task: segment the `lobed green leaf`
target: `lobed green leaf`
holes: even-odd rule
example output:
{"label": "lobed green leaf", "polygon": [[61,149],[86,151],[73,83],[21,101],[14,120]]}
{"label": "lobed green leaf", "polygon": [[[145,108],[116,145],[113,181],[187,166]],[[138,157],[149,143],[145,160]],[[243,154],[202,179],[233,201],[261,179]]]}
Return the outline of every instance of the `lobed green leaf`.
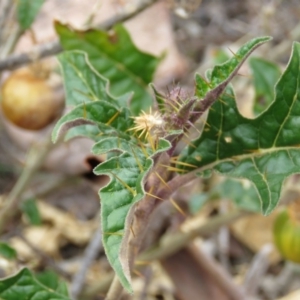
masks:
{"label": "lobed green leaf", "polygon": [[280,78],[281,74],[280,68],[276,64],[261,58],[253,57],[249,59],[249,65],[251,69],[253,76],[253,81],[255,90],[254,113],[257,115],[264,111],[271,103],[274,98],[275,85],[279,78]]}
{"label": "lobed green leaf", "polygon": [[[278,203],[283,182],[287,176],[300,172],[300,153],[299,149],[300,139],[299,131],[300,121],[300,43],[294,43],[293,50],[288,66],[275,87],[275,100],[264,113],[253,120],[243,117],[238,111],[232,90],[228,87],[225,92],[211,108],[202,134],[199,138],[192,142],[192,146],[188,147],[181,156],[181,161],[192,164],[203,169],[211,168],[225,175],[240,178],[246,178],[253,182],[258,192],[262,205],[263,214],[268,214],[275,208]],[[212,82],[219,82],[216,77],[218,72],[212,72]]]}
{"label": "lobed green leaf", "polygon": [[114,128],[116,130],[121,132],[125,132],[132,125],[132,121],[130,118],[130,111],[126,108],[120,108],[108,102],[102,101],[96,101],[94,102],[90,102],[86,104],[85,103],[77,106],[70,112],[65,115],[58,121],[53,130],[52,135],[52,139],[55,143],[59,136],[71,128],[75,126],[83,125],[87,124],[106,125],[110,128]]}
{"label": "lobed green leaf", "polygon": [[45,286],[62,295],[69,296],[66,282],[59,277],[58,274],[51,270],[45,270],[45,271],[38,273],[35,276],[36,279]]}
{"label": "lobed green leaf", "polygon": [[18,21],[20,25],[23,30],[29,29],[39,11],[45,0],[18,0],[17,3],[17,13]]}
{"label": "lobed green leaf", "polygon": [[93,148],[93,154],[99,154],[117,150],[123,153],[118,156],[114,156],[110,159],[102,163],[94,169],[94,173],[98,175],[107,175],[111,178],[109,184],[100,190],[101,208],[101,218],[103,237],[103,244],[108,259],[115,271],[124,287],[131,292],[131,286],[130,271],[126,269],[127,258],[120,255],[122,250],[122,244],[124,247],[123,239],[126,227],[129,222],[128,217],[129,212],[133,205],[143,198],[144,194],[144,181],[153,164],[152,157],[160,152],[167,151],[170,147],[170,142],[160,139],[157,150],[145,149],[143,152],[135,143],[116,137],[112,137],[99,141]]}
{"label": "lobed green leaf", "polygon": [[22,299],[43,300],[71,300],[63,294],[58,293],[43,285],[37,280],[34,277],[28,269],[24,268],[17,274],[13,276],[0,281],[0,298],[4,300],[18,300]]}
{"label": "lobed green leaf", "polygon": [[131,103],[131,109],[137,115],[142,109],[146,109],[151,105],[152,101],[151,95],[148,91],[148,85],[152,80],[156,68],[160,60],[152,55],[143,52],[137,49],[133,43],[126,29],[121,25],[117,25],[109,32],[93,29],[83,31],[75,30],[56,21],[55,27],[60,39],[62,45],[65,50],[81,50],[87,53],[91,65],[103,76],[110,80],[110,88],[112,93],[117,96],[133,91],[134,93]]}
{"label": "lobed green leaf", "polygon": [[66,93],[66,104],[74,106],[92,101],[103,100],[121,107],[128,105],[131,97],[128,93],[118,98],[111,96],[109,90],[109,81],[97,72],[90,63],[85,52],[73,50],[75,51],[68,51],[64,52],[57,57],[60,63],[64,80],[64,85]]}

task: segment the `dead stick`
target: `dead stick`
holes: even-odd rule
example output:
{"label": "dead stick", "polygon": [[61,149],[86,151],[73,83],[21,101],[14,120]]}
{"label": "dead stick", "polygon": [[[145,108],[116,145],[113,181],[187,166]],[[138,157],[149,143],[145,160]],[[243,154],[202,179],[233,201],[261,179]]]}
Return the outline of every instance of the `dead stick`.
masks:
{"label": "dead stick", "polygon": [[[4,70],[12,70],[40,59],[55,55],[63,51],[63,49],[58,40],[56,41],[40,45],[33,48],[30,52],[18,54],[14,54],[10,56],[5,59],[0,61],[0,72]],[[137,15],[156,2],[158,0],[145,0],[140,3],[134,11],[129,12],[122,14],[124,15],[114,17],[97,26],[99,29],[108,30],[112,28],[115,24],[127,21]]]}

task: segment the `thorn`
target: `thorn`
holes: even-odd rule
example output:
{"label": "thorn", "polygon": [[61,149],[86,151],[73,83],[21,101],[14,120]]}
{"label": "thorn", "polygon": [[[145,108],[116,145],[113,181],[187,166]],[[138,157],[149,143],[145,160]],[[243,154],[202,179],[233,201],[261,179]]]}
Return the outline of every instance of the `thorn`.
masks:
{"label": "thorn", "polygon": [[201,133],[199,130],[192,122],[188,121],[187,122],[188,124],[197,131],[198,134],[202,134]]}
{"label": "thorn", "polygon": [[153,141],[151,134],[149,134],[148,139],[149,142],[152,150],[154,153],[156,151],[155,142],[156,141]]}
{"label": "thorn", "polygon": [[187,145],[195,149],[198,148],[196,146],[192,144],[189,140],[183,139],[181,140]]}
{"label": "thorn", "polygon": [[175,160],[175,161],[181,156],[177,155],[179,156],[173,156],[169,159],[174,160]]}
{"label": "thorn", "polygon": [[203,123],[204,121],[204,123],[207,127],[211,127],[207,122],[202,120]]}
{"label": "thorn", "polygon": [[166,170],[171,171],[173,171],[179,173],[186,173],[186,170],[181,169],[174,167],[170,167]]}
{"label": "thorn", "polygon": [[147,152],[145,147],[143,143],[138,139],[138,144],[140,147],[145,157],[148,158],[149,156],[149,154]]}
{"label": "thorn", "polygon": [[111,232],[104,232],[104,235],[112,235],[123,236],[123,233]]}
{"label": "thorn", "polygon": [[210,82],[206,80],[206,78],[202,76],[200,76],[201,78],[206,84],[210,85]]}
{"label": "thorn", "polygon": [[250,79],[254,78],[249,74],[245,74],[237,73],[236,75],[243,77],[245,77]]}
{"label": "thorn", "polygon": [[169,186],[164,179],[160,176],[158,172],[155,171],[156,176],[157,176],[164,185],[170,190],[170,187]]}
{"label": "thorn", "polygon": [[234,100],[235,100],[234,96],[230,94],[224,92],[223,94],[228,97]]}
{"label": "thorn", "polygon": [[145,133],[145,138],[147,138],[147,134],[146,129],[143,129],[141,133],[140,133],[138,137],[140,139]]}
{"label": "thorn", "polygon": [[223,105],[227,105],[225,106],[229,105],[220,97],[219,96],[218,101],[220,101]]}
{"label": "thorn", "polygon": [[75,89],[73,90],[80,94],[84,96],[93,101],[97,101],[96,100],[95,96],[94,98],[90,95],[83,92],[77,89]]}
{"label": "thorn", "polygon": [[145,194],[156,199],[163,201],[164,201],[166,200],[155,195],[148,192],[145,192]]}
{"label": "thorn", "polygon": [[188,163],[187,163],[179,161],[176,161],[176,164],[185,166],[194,168],[198,168],[199,167]]}
{"label": "thorn", "polygon": [[188,141],[189,139],[190,138],[188,134],[184,131],[183,134],[187,139]]}
{"label": "thorn", "polygon": [[132,146],[130,145],[131,150],[138,166],[140,170],[140,172],[144,172],[144,170],[135,152]]}
{"label": "thorn", "polygon": [[174,167],[166,165],[160,164],[159,165],[159,166],[166,167],[168,171],[182,172],[186,172],[186,170],[181,169]]}
{"label": "thorn", "polygon": [[[202,118],[198,120],[200,121],[199,122],[203,123],[204,124],[209,127],[211,127],[211,126],[206,120],[205,122]],[[197,120],[197,122],[198,122],[198,121]]]}
{"label": "thorn", "polygon": [[169,105],[178,113],[180,109],[180,105],[178,109],[170,100],[168,100],[165,102]]}
{"label": "thorn", "polygon": [[143,265],[141,266],[145,265],[146,265],[146,266],[151,264],[151,262],[149,261],[144,261],[138,260],[134,263],[137,265]]}
{"label": "thorn", "polygon": [[106,124],[106,125],[110,125],[117,117],[120,113],[118,110],[110,119]]}
{"label": "thorn", "polygon": [[170,95],[170,91],[168,85],[166,87],[168,95],[169,97]]}
{"label": "thorn", "polygon": [[180,206],[176,203],[174,199],[170,198],[170,201],[172,204],[176,209],[179,213],[180,213],[185,217],[187,217],[186,213],[184,212]]}
{"label": "thorn", "polygon": [[228,46],[227,48],[233,55],[233,56],[239,60],[239,58]]}
{"label": "thorn", "polygon": [[153,192],[154,188],[154,186],[151,186],[150,190],[147,192],[151,194]]}
{"label": "thorn", "polygon": [[145,277],[142,273],[137,270],[133,270],[133,273],[140,277],[144,279]]}
{"label": "thorn", "polygon": [[202,159],[203,158],[199,155],[198,155],[196,156],[195,157],[195,161],[196,159],[199,163]]}
{"label": "thorn", "polygon": [[87,115],[86,108],[86,104],[84,101],[83,106],[83,118],[86,119]]}
{"label": "thorn", "polygon": [[136,236],[132,227],[132,224],[130,227],[130,230],[133,236],[136,237]]}
{"label": "thorn", "polygon": [[125,182],[112,172],[107,172],[113,175],[128,191],[134,196],[136,196],[136,191],[135,191]]}

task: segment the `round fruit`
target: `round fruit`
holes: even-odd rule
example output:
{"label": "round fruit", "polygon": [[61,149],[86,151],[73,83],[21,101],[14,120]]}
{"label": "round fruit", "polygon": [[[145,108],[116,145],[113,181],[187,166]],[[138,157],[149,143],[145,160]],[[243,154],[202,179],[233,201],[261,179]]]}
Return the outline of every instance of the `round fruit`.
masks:
{"label": "round fruit", "polygon": [[300,223],[298,219],[293,218],[288,210],[283,210],[277,217],[274,224],[274,231],[273,229],[274,237],[274,242],[282,256],[286,259],[300,264]]}
{"label": "round fruit", "polygon": [[1,89],[1,96],[2,100],[1,103],[3,112],[7,119],[18,126],[25,129],[36,130],[41,129],[53,121],[61,110],[61,104],[58,104],[55,100],[55,94],[53,90],[43,78],[36,76],[32,70],[28,69],[22,69],[13,73],[4,83]]}

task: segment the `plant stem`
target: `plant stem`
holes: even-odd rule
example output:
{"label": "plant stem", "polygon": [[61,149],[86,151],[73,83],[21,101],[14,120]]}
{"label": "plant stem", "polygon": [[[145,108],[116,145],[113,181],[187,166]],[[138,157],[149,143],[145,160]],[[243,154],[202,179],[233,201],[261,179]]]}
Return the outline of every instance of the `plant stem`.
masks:
{"label": "plant stem", "polygon": [[[126,219],[126,224],[130,224],[130,230],[125,230],[121,246],[120,257],[121,263],[126,260],[126,264],[122,265],[125,274],[129,281],[131,276],[131,271],[134,267],[136,257],[140,250],[144,236],[146,232],[148,222],[151,214],[155,208],[158,202],[156,198],[157,191],[158,187],[162,184],[160,178],[156,174],[160,172],[164,168],[160,166],[160,162],[164,162],[170,158],[163,153],[160,158],[157,162],[153,172],[149,176],[145,185],[145,189],[152,192],[145,196],[143,200],[142,200],[132,207]],[[117,287],[116,278],[111,286],[109,290],[108,295],[115,295],[114,291]]]}
{"label": "plant stem", "polygon": [[[33,48],[30,52],[12,55],[3,60],[0,61],[0,71],[7,70],[7,69],[12,70],[22,66],[33,62],[33,61],[55,55],[63,51],[63,49],[58,40],[56,41],[40,45]],[[146,9],[156,2],[158,0],[144,0],[138,5],[134,11],[130,11],[126,12],[120,16],[114,17],[97,26],[99,29],[108,30],[112,28],[115,24],[127,21]]]}
{"label": "plant stem", "polygon": [[[137,257],[135,267],[139,268],[144,264],[140,262],[149,262],[155,260],[162,259],[174,253],[183,248],[197,236],[208,235],[216,231],[221,227],[226,225],[247,214],[249,212],[238,211],[234,211],[229,213],[225,215],[218,216],[211,219],[205,224],[194,229],[188,232],[183,232],[169,233],[164,235],[160,240],[157,247],[150,250],[146,250]],[[113,279],[112,273],[109,273],[101,282],[97,282],[95,285],[90,287],[81,294],[82,298],[85,299],[91,298],[97,293],[106,291],[110,281]]]}
{"label": "plant stem", "polygon": [[81,266],[79,270],[75,275],[72,281],[71,285],[70,290],[72,297],[73,300],[78,299],[78,295],[79,295],[83,287],[85,280],[87,271],[95,259],[99,252],[102,246],[102,236],[100,228],[94,233],[94,234],[90,242],[85,251]]}
{"label": "plant stem", "polygon": [[201,235],[205,235],[209,234],[213,232],[222,226],[226,224],[230,223],[239,218],[247,214],[247,212],[235,211],[227,214],[216,217],[213,218],[201,227],[193,228],[192,230],[185,232],[170,233],[163,236],[160,242],[159,241],[159,246],[150,250],[146,251],[139,256],[137,260],[145,261],[149,261],[157,259],[162,259],[167,256],[171,255],[184,247],[196,237]]}
{"label": "plant stem", "polygon": [[0,58],[4,58],[8,56],[7,55],[13,51],[19,39],[23,34],[25,32],[19,27],[21,26],[17,25],[13,29],[7,40],[7,41],[3,47],[1,52],[1,56]]}
{"label": "plant stem", "polygon": [[6,225],[10,220],[14,216],[18,210],[18,206],[21,200],[21,196],[23,192],[26,188],[33,177],[35,173],[40,167],[49,151],[51,148],[52,143],[49,137],[43,146],[39,145],[33,146],[29,152],[25,167],[22,172],[15,185],[5,200],[4,208],[0,212],[0,234],[2,233]]}
{"label": "plant stem", "polygon": [[123,288],[117,276],[115,275],[112,282],[106,297],[105,300],[119,300],[122,294]]}

